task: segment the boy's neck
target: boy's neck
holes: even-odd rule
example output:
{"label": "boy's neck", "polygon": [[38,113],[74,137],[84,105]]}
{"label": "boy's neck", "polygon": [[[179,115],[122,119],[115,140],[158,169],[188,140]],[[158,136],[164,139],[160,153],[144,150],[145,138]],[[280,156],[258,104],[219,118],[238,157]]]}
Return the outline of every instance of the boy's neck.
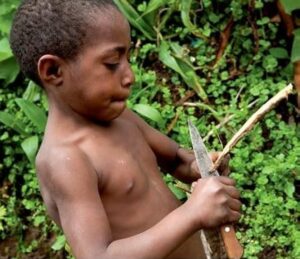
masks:
{"label": "boy's neck", "polygon": [[51,98],[48,94],[49,108],[47,124],[47,129],[54,129],[54,131],[59,131],[66,132],[70,132],[75,131],[81,128],[89,128],[97,126],[98,127],[108,127],[111,123],[111,121],[108,122],[104,121],[96,121],[86,117],[76,112],[69,106],[64,103],[59,99],[55,98]]}

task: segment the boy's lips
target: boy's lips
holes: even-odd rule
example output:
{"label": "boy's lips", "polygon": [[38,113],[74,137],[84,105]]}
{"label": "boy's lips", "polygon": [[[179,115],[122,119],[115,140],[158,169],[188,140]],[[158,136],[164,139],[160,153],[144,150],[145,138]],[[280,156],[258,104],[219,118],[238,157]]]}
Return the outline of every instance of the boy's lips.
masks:
{"label": "boy's lips", "polygon": [[123,102],[127,100],[129,96],[129,94],[125,94],[127,95],[121,95],[117,97],[116,97],[112,100],[118,102]]}

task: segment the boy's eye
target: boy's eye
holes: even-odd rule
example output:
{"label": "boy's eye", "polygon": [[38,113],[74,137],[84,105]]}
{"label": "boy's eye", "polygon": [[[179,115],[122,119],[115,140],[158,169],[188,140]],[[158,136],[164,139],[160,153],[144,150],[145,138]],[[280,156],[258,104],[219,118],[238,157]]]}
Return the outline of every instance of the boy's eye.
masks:
{"label": "boy's eye", "polygon": [[120,63],[105,63],[105,65],[108,69],[112,70],[116,70],[119,64]]}

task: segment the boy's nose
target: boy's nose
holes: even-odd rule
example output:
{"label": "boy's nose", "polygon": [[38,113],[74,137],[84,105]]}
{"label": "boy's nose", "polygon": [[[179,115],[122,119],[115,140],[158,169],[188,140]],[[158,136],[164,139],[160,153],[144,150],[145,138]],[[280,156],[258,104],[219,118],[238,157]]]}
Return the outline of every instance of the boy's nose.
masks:
{"label": "boy's nose", "polygon": [[135,79],[135,77],[130,65],[131,64],[128,64],[128,68],[126,70],[124,75],[122,79],[122,86],[126,88],[128,88],[134,83]]}

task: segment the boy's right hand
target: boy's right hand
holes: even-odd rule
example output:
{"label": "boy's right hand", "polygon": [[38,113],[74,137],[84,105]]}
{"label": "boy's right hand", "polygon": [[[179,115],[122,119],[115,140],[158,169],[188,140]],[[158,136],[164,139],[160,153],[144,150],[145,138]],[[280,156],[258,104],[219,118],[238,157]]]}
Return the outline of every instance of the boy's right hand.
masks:
{"label": "boy's right hand", "polygon": [[194,221],[198,228],[213,228],[217,227],[226,223],[238,221],[241,215],[240,210],[241,206],[241,202],[239,200],[240,196],[239,192],[235,187],[235,181],[227,177],[221,176],[217,176],[215,177],[209,177],[204,179],[200,179],[192,184],[192,193],[190,197],[186,203],[189,207],[189,214],[194,217]]}

